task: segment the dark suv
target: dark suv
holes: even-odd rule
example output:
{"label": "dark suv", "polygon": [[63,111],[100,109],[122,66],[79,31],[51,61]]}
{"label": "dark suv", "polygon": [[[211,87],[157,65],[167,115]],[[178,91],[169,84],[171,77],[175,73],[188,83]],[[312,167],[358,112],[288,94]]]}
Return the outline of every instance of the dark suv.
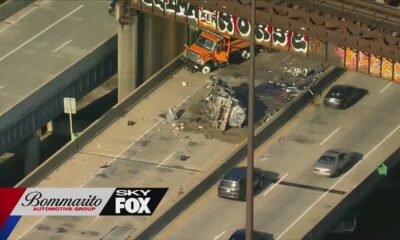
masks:
{"label": "dark suv", "polygon": [[[269,234],[257,231],[253,231],[253,240],[271,240],[273,239],[271,234]],[[245,229],[241,229],[237,230],[230,236],[229,240],[245,240]]]}
{"label": "dark suv", "polygon": [[[218,188],[218,196],[221,197],[240,200],[240,201],[244,201],[246,198],[246,171],[247,171],[246,167],[237,167],[232,169],[229,173],[228,172],[220,182]],[[261,169],[255,168],[254,169],[253,185],[255,189],[260,188],[263,184],[263,173]]]}
{"label": "dark suv", "polygon": [[357,88],[347,85],[337,85],[333,86],[325,97],[324,101],[324,105],[329,107],[336,108],[346,109],[347,108],[354,103],[360,98],[360,94]]}

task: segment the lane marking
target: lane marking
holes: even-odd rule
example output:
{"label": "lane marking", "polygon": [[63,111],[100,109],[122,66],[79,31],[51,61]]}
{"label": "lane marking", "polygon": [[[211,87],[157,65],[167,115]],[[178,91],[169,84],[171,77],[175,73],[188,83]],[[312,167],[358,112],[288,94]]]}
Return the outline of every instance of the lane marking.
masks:
{"label": "lane marking", "polygon": [[[120,152],[111,160],[107,163],[105,164],[108,165],[109,165],[117,159],[126,151],[132,146],[140,140],[148,133],[153,129],[161,122],[165,119],[161,119],[157,122],[149,129],[133,142],[130,144]],[[202,87],[204,86],[202,85],[201,87],[197,88],[195,92],[194,92],[178,104],[177,107],[178,107],[188,100],[191,97]],[[81,188],[85,185],[97,175],[103,169],[100,169],[84,183],[79,187]]]}
{"label": "lane marking", "polygon": [[34,40],[47,31],[51,28],[53,27],[73,14],[82,8],[85,5],[81,5],[66,15],[55,22],[49,26],[45,28],[45,29],[38,33],[34,36],[23,43],[22,44],[6,54],[2,57],[0,59],[1,62],[3,60],[17,51],[28,44],[29,43]]}
{"label": "lane marking", "polygon": [[[335,183],[311,205],[293,222],[275,239],[278,240],[288,231],[306,214],[321,200],[338,184],[351,172],[363,161],[361,160],[360,160],[350,169]],[[361,159],[365,159],[374,151],[386,140],[396,132],[400,127],[400,125],[399,125],[388,135],[379,143],[369,152]]]}
{"label": "lane marking", "polygon": [[268,155],[264,155],[260,160],[260,161],[264,161],[268,160]]}
{"label": "lane marking", "polygon": [[23,234],[19,236],[16,240],[20,239],[22,237],[29,231],[33,229],[37,224],[43,220],[44,217],[45,219],[45,216],[42,216],[37,222],[37,223],[32,225],[26,230],[22,233]]}
{"label": "lane marking", "polygon": [[57,48],[52,51],[52,53],[54,53],[58,51],[67,45],[72,42],[72,40],[68,40],[68,41],[64,43]]}
{"label": "lane marking", "polygon": [[[149,129],[134,141],[131,143],[121,151],[114,157],[108,162],[104,165],[109,165],[117,159],[125,152],[136,143],[140,140],[148,133],[158,125],[164,119],[161,119],[158,121]],[[100,172],[103,170],[101,168],[93,175],[84,183],[79,187],[81,188],[85,185],[91,180]]]}
{"label": "lane marking", "polygon": [[391,82],[387,84],[384,88],[380,90],[379,94],[383,93],[387,88],[393,84],[393,82]]}
{"label": "lane marking", "polygon": [[[156,127],[159,123],[163,121],[165,119],[160,119],[159,121],[154,124],[154,125],[138,138],[133,142],[130,144],[125,148],[115,157],[106,164],[107,165],[111,164],[114,161],[134,144],[140,140],[142,138],[149,132]],[[42,221],[45,216],[42,216],[38,221],[25,231],[24,230],[23,234],[18,237],[17,240],[24,236],[26,233],[32,229]],[[193,93],[182,101],[176,106],[178,107],[184,103],[191,97],[201,88],[204,86],[202,85],[196,89]],[[102,169],[100,169],[84,183],[79,187],[81,188],[85,185],[99,173]],[[100,216],[98,216],[93,220],[97,220]]]}
{"label": "lane marking", "polygon": [[380,146],[391,136],[400,128],[400,125],[399,125],[390,133],[382,140],[372,149],[363,157],[363,159],[366,158],[372,153]]}
{"label": "lane marking", "polygon": [[263,196],[267,195],[271,190],[272,192],[272,188],[273,189],[278,185],[279,185],[280,182],[284,180],[283,179],[290,173],[287,173],[283,175],[272,187],[266,190],[263,194]]}
{"label": "lane marking", "polygon": [[339,127],[336,129],[323,140],[320,144],[321,147],[325,142],[326,142],[335,134],[342,128],[340,127]]}
{"label": "lane marking", "polygon": [[226,233],[226,231],[222,231],[220,234],[213,238],[213,240],[217,240],[218,239]]}
{"label": "lane marking", "polygon": [[176,152],[173,152],[165,158],[159,163],[157,167],[163,166],[162,165],[163,163],[172,157],[175,153]]}

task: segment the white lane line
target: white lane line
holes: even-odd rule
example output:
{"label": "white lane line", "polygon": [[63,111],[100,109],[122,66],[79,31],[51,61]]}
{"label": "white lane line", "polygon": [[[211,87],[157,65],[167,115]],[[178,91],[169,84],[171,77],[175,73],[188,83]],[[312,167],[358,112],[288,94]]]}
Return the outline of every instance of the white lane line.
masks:
{"label": "white lane line", "polygon": [[366,158],[372,153],[381,145],[391,136],[400,128],[400,125],[399,125],[390,133],[382,140],[372,149],[362,158]]}
{"label": "white lane line", "polygon": [[[136,143],[142,138],[159,124],[164,119],[160,119],[159,121],[154,124],[154,125],[138,138],[133,142],[130,144],[120,152],[119,152],[117,156],[116,156],[105,165],[109,165],[117,159],[126,151],[132,146]],[[185,102],[199,90],[202,86],[198,88],[197,88],[195,92],[194,92],[178,104],[177,107],[178,107],[184,103]],[[85,185],[97,175],[102,169],[99,169],[96,174],[95,174],[89,178],[86,182],[81,185],[80,188],[81,188]]]}
{"label": "white lane line", "polygon": [[264,161],[268,160],[268,155],[264,155],[260,160],[260,161]]}
{"label": "white lane line", "polygon": [[29,231],[33,229],[39,222],[43,220],[44,217],[45,219],[45,216],[42,216],[37,222],[37,223],[32,225],[26,230],[22,233],[23,234],[19,236],[16,240],[20,239],[22,237]]}
{"label": "white lane line", "polygon": [[173,152],[165,158],[159,163],[157,167],[163,166],[162,165],[163,163],[172,157],[175,153],[176,152]]}
{"label": "white lane line", "polygon": [[[109,165],[117,159],[125,152],[142,138],[159,124],[164,119],[160,119],[160,120],[156,122],[153,126],[144,133],[141,136],[131,143],[121,151],[113,158],[108,162],[104,165]],[[83,183],[80,187],[81,188],[85,185],[97,175],[103,169],[99,169],[96,174],[92,175],[88,180]]]}
{"label": "white lane line", "polygon": [[[275,239],[278,240],[288,231],[306,214],[322,199],[338,184],[351,172],[358,166],[358,164],[362,162],[360,159],[351,169],[350,169],[335,183],[311,205],[291,224]],[[362,158],[365,159],[374,151],[386,140],[397,131],[400,127],[400,125],[399,125],[388,135],[377,145],[369,152]]]}
{"label": "white lane line", "polygon": [[29,43],[34,40],[47,31],[51,28],[53,27],[73,14],[83,7],[85,6],[83,5],[81,5],[66,15],[49,26],[45,28],[45,29],[38,33],[34,36],[26,41],[22,44],[16,48],[9,52],[7,54],[0,58],[0,61],[4,60],[6,58],[20,49]]}
{"label": "white lane line", "polygon": [[379,94],[383,93],[387,88],[393,84],[393,82],[391,82],[387,84],[384,88],[380,90]]}
{"label": "white lane line", "polygon": [[64,43],[57,48],[52,51],[52,53],[54,53],[58,51],[64,47],[68,44],[72,42],[72,40],[68,40],[68,41]]}
{"label": "white lane line", "polygon": [[273,190],[278,184],[279,186],[279,183],[283,181],[283,179],[289,174],[287,173],[283,175],[272,187],[266,190],[263,194],[263,196],[267,195],[271,190],[272,192],[272,188]]}
{"label": "white lane line", "polygon": [[223,235],[227,232],[226,231],[222,231],[220,234],[213,238],[213,240],[217,240],[218,239]]}
{"label": "white lane line", "polygon": [[320,143],[320,146],[324,144],[326,142],[335,134],[342,128],[340,127],[339,127],[336,129],[329,135]]}
{"label": "white lane line", "polygon": [[[160,119],[159,121],[154,124],[154,125],[138,138],[119,153],[119,154],[106,164],[107,165],[111,164],[114,161],[119,158],[119,156],[127,150],[134,144],[140,140],[142,138],[149,132],[159,124],[164,119]],[[15,240],[17,240],[24,236],[26,233],[32,229],[42,221],[45,216],[44,216],[34,224],[21,235]],[[200,87],[196,89],[193,93],[178,104],[177,107],[178,107],[188,100],[191,97],[201,88],[204,86],[202,84]],[[81,188],[85,185],[92,179],[97,175],[97,173],[101,171],[101,168],[96,174],[92,176],[84,183],[79,187]],[[96,220],[100,217],[98,216],[93,220]],[[222,236],[225,232],[225,231],[220,235]]]}

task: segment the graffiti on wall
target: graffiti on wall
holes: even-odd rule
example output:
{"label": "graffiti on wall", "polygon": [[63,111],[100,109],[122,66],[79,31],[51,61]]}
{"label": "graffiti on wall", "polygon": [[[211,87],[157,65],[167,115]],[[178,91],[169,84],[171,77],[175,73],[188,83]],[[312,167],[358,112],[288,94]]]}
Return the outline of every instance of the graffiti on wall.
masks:
{"label": "graffiti on wall", "polygon": [[[257,44],[270,47],[281,50],[294,52],[336,65],[386,79],[400,81],[400,63],[398,62],[354,49],[343,47],[330,42],[326,43],[314,38],[310,38],[304,35],[275,27],[265,23],[257,23],[255,30],[255,35]],[[183,0],[141,0],[142,10],[154,13],[158,15],[161,14],[173,17],[178,21],[196,25],[202,28],[226,34],[238,38],[248,39],[250,35],[251,25],[248,19],[222,12],[198,6],[188,3]]]}
{"label": "graffiti on wall", "polygon": [[393,61],[389,59],[385,58],[382,58],[381,76],[381,77],[386,79],[391,80],[393,76]]}
{"label": "graffiti on wall", "polygon": [[345,64],[346,68],[353,70],[356,70],[357,68],[357,50],[349,48],[346,48],[345,60]]}
{"label": "graffiti on wall", "polygon": [[368,74],[369,72],[369,60],[370,56],[369,53],[364,52],[360,51],[358,53],[358,71],[363,73]]}
{"label": "graffiti on wall", "polygon": [[399,81],[400,83],[400,62],[396,62],[394,65],[394,75],[393,73],[394,77],[393,75],[395,81]]}

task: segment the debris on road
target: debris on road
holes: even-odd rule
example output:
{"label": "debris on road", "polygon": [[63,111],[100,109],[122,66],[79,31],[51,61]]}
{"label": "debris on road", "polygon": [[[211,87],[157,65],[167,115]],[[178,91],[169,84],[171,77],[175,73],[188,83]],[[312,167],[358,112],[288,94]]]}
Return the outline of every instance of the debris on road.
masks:
{"label": "debris on road", "polygon": [[175,112],[174,113],[171,106],[168,111],[166,116],[167,120],[171,122],[177,120],[178,118]]}
{"label": "debris on road", "polygon": [[131,120],[130,120],[127,122],[128,126],[132,126],[136,124],[136,122]]}
{"label": "debris on road", "polygon": [[190,156],[184,155],[180,155],[180,159],[181,161],[185,161],[190,158]]}
{"label": "debris on road", "polygon": [[181,82],[181,85],[184,87],[190,86],[190,84],[186,82],[182,81],[184,82]]}

